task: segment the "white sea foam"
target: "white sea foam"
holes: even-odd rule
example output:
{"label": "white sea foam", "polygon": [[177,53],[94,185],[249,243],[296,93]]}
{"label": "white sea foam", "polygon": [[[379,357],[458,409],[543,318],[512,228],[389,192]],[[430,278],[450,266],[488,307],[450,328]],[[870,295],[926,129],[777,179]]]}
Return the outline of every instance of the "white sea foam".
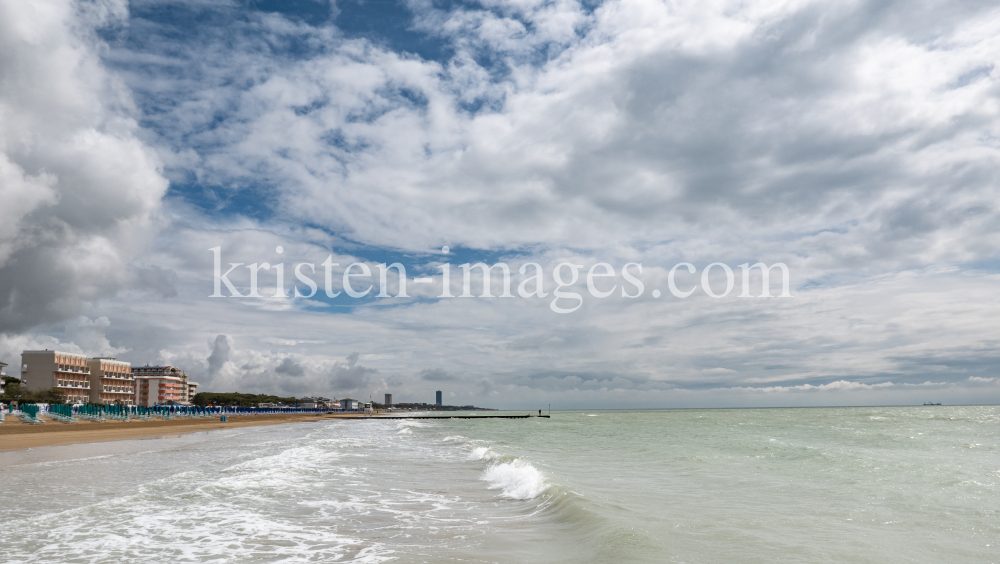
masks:
{"label": "white sea foam", "polygon": [[513,459],[498,452],[487,446],[475,446],[469,453],[469,460],[485,461],[488,465],[481,476],[481,480],[488,482],[490,490],[501,490],[501,496],[512,499],[525,500],[535,498],[544,491],[548,486],[541,472],[529,463],[519,458]]}
{"label": "white sea foam", "polygon": [[532,499],[543,493],[548,486],[541,472],[529,463],[524,462],[520,459],[489,466],[484,472],[481,479],[490,483],[489,489],[501,490],[502,495],[508,498],[522,500]]}
{"label": "white sea foam", "polygon": [[[33,562],[41,561],[120,562],[160,561],[237,563],[246,560],[264,563],[320,561],[377,562],[432,550],[472,555],[495,528],[491,523],[519,518],[515,504],[482,503],[496,497],[528,500],[544,488],[539,472],[522,461],[512,461],[488,442],[436,430],[447,426],[411,421],[406,424],[342,425],[331,423],[312,430],[301,426],[280,426],[240,437],[212,434],[165,443],[173,448],[132,453],[133,444],[122,442],[123,453],[96,460],[79,460],[30,469],[7,465],[0,470],[16,468],[17,480],[34,493],[73,478],[76,464],[84,464],[96,484],[107,484],[112,476],[128,476],[108,498],[106,486],[90,490],[85,504],[70,498],[49,500],[44,510],[29,504],[16,508],[17,519],[0,516],[4,531],[5,560]],[[413,474],[400,461],[417,461],[431,471]],[[479,461],[471,471],[466,457]]]}
{"label": "white sea foam", "polygon": [[487,447],[476,447],[472,449],[469,455],[469,460],[486,460],[490,459],[495,458],[496,455]]}
{"label": "white sea foam", "polygon": [[[85,511],[73,510],[44,514],[7,525],[8,554],[25,561],[66,561],[73,559],[83,562],[123,561],[128,562],[144,561],[231,562],[234,552],[259,561],[301,561],[304,554],[328,560],[377,563],[390,559],[393,551],[381,543],[339,534],[334,524],[305,527],[268,508],[279,496],[306,489],[315,485],[318,473],[325,469],[338,454],[306,446],[287,449],[276,454],[237,463],[214,473],[196,470],[179,472],[139,485],[132,494],[90,504]],[[44,547],[37,546],[40,537],[45,539]],[[81,528],[87,529],[87,536],[79,535]]]}
{"label": "white sea foam", "polygon": [[[786,537],[803,562],[818,562],[834,551],[846,560],[917,560],[935,550],[947,550],[954,564],[976,564],[994,559],[996,543],[986,547],[983,540],[996,531],[994,503],[1000,494],[995,452],[1000,407],[939,408],[940,417],[930,419],[921,408],[838,409],[671,412],[639,412],[626,423],[613,419],[546,426],[546,440],[526,442],[525,424],[432,423],[430,430],[386,421],[356,424],[340,421],[265,427],[237,436],[221,431],[160,440],[157,450],[133,440],[102,444],[84,459],[82,446],[0,454],[5,506],[0,518],[4,562],[241,563],[488,561],[500,564],[592,561],[607,554],[622,562],[656,562],[659,555],[682,548],[676,560],[714,562],[774,560],[773,538]],[[621,441],[622,430],[640,433],[655,451],[620,462],[636,444]],[[787,503],[772,503],[775,479],[790,485]],[[754,535],[733,535],[733,522],[754,522]],[[816,488],[817,472],[850,488]],[[812,523],[816,527],[789,532],[788,522]],[[948,535],[937,535],[940,522],[955,523]],[[766,506],[775,519],[758,519],[761,506]],[[624,510],[600,511],[608,499]],[[933,472],[924,464],[929,453],[936,455]],[[710,491],[712,495],[674,495],[684,491]],[[875,425],[867,418],[872,415],[889,417]],[[681,469],[663,480],[664,468]],[[755,465],[767,472],[746,474]],[[825,518],[815,512],[822,503]],[[693,527],[673,526],[683,520]]]}
{"label": "white sea foam", "polygon": [[30,467],[43,467],[56,466],[68,464],[78,464],[82,462],[111,458],[116,455],[99,455],[97,456],[63,459],[53,461],[49,461],[25,464],[17,466]]}
{"label": "white sea foam", "polygon": [[408,427],[419,427],[417,428],[431,427],[433,424],[422,421],[416,420],[403,420],[396,423],[397,428]]}

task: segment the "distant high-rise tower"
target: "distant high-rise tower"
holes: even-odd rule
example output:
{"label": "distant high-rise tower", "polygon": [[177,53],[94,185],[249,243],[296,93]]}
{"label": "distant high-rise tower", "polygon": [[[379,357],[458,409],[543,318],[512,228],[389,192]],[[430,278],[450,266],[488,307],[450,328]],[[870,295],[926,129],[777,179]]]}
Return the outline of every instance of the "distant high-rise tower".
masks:
{"label": "distant high-rise tower", "polygon": [[441,406],[442,404],[442,391],[436,391],[436,405]]}
{"label": "distant high-rise tower", "polygon": [[392,405],[392,394],[385,394],[385,400],[384,405],[388,407]]}

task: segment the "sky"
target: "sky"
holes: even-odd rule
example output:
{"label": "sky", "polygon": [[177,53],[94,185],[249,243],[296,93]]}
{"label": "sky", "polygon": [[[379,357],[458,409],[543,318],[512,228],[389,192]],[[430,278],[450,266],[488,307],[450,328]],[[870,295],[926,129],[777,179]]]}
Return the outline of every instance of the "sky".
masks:
{"label": "sky", "polygon": [[[21,350],[46,348],[184,368],[204,391],[380,399],[387,392],[398,402],[432,402],[438,389],[448,404],[514,409],[730,407],[1000,402],[1000,8],[994,2],[541,0],[436,1],[432,0],[0,0],[0,360],[16,373]],[[442,265],[450,265],[452,295],[462,294],[462,263],[509,264],[513,294],[504,298],[499,269],[492,270],[492,297],[481,297],[482,271],[470,276],[472,298],[443,298]],[[251,263],[283,264],[284,297],[276,297],[276,268],[259,271],[260,297],[213,296],[215,250],[236,291],[248,294]],[[771,270],[770,297],[762,297],[759,268],[746,279],[753,291],[743,298],[743,264],[787,265],[790,295],[783,297],[779,270]],[[373,276],[353,278],[352,288],[375,287],[361,299],[347,296],[341,274],[352,262],[366,265]],[[379,265],[399,262],[407,270],[407,297],[390,269],[385,296],[379,296]],[[301,262],[319,288],[315,295],[294,273]],[[615,272],[588,288],[587,272]],[[733,271],[734,290],[721,298],[728,281],[722,264]],[[326,295],[323,261],[333,272]]]}

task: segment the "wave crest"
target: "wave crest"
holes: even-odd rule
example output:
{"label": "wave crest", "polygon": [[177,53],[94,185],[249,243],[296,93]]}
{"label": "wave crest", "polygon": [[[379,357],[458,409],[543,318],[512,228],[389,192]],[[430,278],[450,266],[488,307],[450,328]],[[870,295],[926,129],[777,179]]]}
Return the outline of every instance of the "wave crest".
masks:
{"label": "wave crest", "polygon": [[490,483],[489,489],[500,490],[503,496],[512,499],[523,500],[532,499],[543,493],[549,487],[543,475],[539,470],[530,464],[519,459],[492,465],[485,470],[481,479]]}
{"label": "wave crest", "polygon": [[495,453],[492,452],[489,447],[476,447],[471,450],[469,456],[469,460],[490,460],[496,457]]}

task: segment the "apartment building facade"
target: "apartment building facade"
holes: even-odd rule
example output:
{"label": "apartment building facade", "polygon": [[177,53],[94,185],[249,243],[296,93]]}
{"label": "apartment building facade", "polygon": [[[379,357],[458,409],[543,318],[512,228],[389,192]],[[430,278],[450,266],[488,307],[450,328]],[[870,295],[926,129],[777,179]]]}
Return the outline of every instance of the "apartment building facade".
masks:
{"label": "apartment building facade", "polygon": [[98,357],[88,359],[90,390],[89,398],[91,403],[98,404],[121,405],[135,405],[135,384],[131,370],[131,363],[119,361],[112,357]]}
{"label": "apartment building facade", "polygon": [[[188,404],[197,392],[198,383],[191,381],[183,370],[170,366],[152,366],[134,367],[128,362],[120,361],[112,357],[89,358],[85,355],[53,350],[24,350],[21,356],[20,378],[25,389],[33,391],[43,391],[53,388],[59,389],[64,395],[66,402],[72,404],[90,403],[116,405],[139,405],[150,406],[167,403]],[[0,371],[8,365],[0,363]]]}
{"label": "apartment building facade", "polygon": [[182,404],[188,404],[197,392],[198,384],[189,380],[187,374],[179,368],[170,366],[146,366],[132,367],[131,371],[135,382],[135,405],[150,406],[169,403]]}
{"label": "apartment building facade", "polygon": [[136,394],[135,404],[142,406],[152,406],[160,404],[174,403],[179,404],[182,393],[181,391],[183,382],[180,378],[167,376],[135,376]]}
{"label": "apartment building facade", "polygon": [[89,402],[91,389],[90,370],[86,355],[58,351],[42,350],[24,350],[21,356],[21,374],[22,386],[31,391],[43,391],[52,388],[57,388],[63,393],[67,402],[73,404]]}
{"label": "apartment building facade", "polygon": [[325,409],[331,407],[334,402],[328,398],[320,397],[304,397],[299,400],[299,407],[309,409]]}

